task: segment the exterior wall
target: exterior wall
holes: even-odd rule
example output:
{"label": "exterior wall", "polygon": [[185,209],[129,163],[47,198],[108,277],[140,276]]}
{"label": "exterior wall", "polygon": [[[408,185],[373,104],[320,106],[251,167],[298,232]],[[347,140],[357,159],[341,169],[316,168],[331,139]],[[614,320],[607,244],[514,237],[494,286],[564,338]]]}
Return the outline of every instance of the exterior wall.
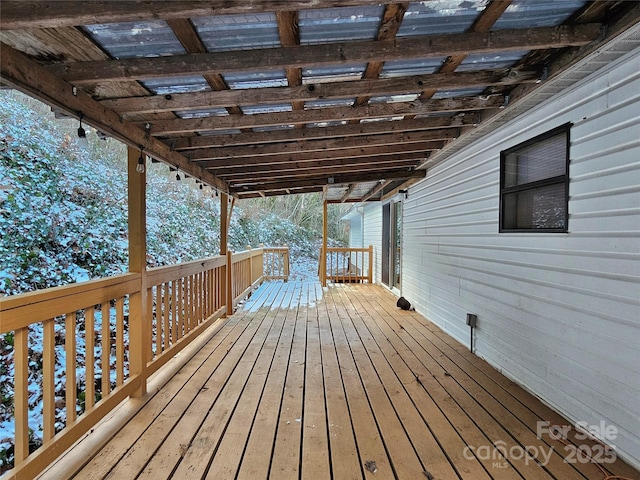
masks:
{"label": "exterior wall", "polygon": [[[416,309],[464,344],[469,344],[469,329],[466,325],[466,312],[478,314],[474,352],[575,422],[614,425],[618,436],[606,440],[617,447],[618,454],[638,468],[640,462],[640,247],[640,49],[617,61],[532,111],[497,130],[429,170],[426,179],[409,189],[408,199],[404,201],[403,295],[416,305]],[[569,234],[525,233],[498,233],[500,151],[571,121]],[[379,217],[368,209],[381,210],[380,205],[368,208],[365,220],[366,243],[381,232]]]}
{"label": "exterior wall", "polygon": [[382,205],[378,202],[372,202],[371,205],[367,205],[364,210],[363,239],[363,244],[367,246],[373,245],[373,255],[374,259],[373,272],[373,283],[381,283],[381,262],[382,240]]}

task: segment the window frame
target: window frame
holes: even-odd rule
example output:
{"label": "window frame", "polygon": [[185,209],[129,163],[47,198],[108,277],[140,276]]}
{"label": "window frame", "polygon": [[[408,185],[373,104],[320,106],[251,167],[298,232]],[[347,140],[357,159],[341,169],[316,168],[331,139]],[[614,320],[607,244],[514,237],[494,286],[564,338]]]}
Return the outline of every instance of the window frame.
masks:
{"label": "window frame", "polygon": [[[569,229],[569,181],[570,145],[571,141],[570,134],[572,123],[567,123],[529,139],[514,146],[500,152],[500,172],[499,233],[568,233]],[[529,191],[549,186],[564,184],[565,207],[564,224],[564,228],[505,228],[505,200],[506,196],[511,194]],[[509,154],[525,149],[559,134],[565,134],[566,138],[565,151],[565,174],[546,178],[527,183],[509,187],[505,187],[506,171],[505,165]]]}

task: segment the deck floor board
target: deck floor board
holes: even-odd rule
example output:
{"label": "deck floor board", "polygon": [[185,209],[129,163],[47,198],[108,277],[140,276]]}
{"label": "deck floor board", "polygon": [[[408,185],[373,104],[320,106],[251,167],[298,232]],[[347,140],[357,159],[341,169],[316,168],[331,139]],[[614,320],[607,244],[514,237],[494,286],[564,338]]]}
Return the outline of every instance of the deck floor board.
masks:
{"label": "deck floor board", "polygon": [[[68,479],[205,479],[344,480],[385,479],[601,480],[604,474],[590,463],[564,463],[567,445],[548,438],[537,438],[537,422],[548,421],[555,425],[570,425],[565,419],[485,363],[417,313],[397,310],[393,294],[376,285],[336,284],[323,289],[318,283],[270,282],[262,285],[191,357],[157,393],[150,391],[149,398],[103,447],[69,469]],[[605,467],[614,474],[637,478],[637,472],[620,461]],[[526,448],[552,452],[549,459],[513,455]],[[492,446],[501,444],[507,454],[501,457]],[[100,435],[100,426],[90,435]]]}

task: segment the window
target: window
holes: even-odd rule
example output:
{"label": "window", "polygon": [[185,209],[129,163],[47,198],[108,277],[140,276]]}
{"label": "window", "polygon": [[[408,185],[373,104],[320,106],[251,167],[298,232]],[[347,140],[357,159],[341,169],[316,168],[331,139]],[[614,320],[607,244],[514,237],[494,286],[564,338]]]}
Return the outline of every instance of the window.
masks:
{"label": "window", "polygon": [[500,217],[500,231],[561,232],[568,232],[569,140],[570,124],[566,124],[514,147],[501,152]]}

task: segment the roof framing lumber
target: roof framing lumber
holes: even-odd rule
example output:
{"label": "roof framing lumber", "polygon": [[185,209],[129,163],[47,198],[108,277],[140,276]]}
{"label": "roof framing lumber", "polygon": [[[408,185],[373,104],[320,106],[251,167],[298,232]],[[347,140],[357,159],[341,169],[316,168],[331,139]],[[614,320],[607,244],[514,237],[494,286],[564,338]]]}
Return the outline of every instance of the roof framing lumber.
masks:
{"label": "roof framing lumber", "polygon": [[339,107],[331,109],[321,109],[235,116],[214,116],[198,118],[167,120],[162,120],[151,122],[150,134],[154,136],[161,136],[182,133],[275,126],[341,121],[360,119],[393,117],[407,115],[426,115],[438,112],[457,112],[499,108],[506,100],[501,94],[489,97],[481,98],[469,97],[382,104],[371,104],[353,107]]}
{"label": "roof framing lumber", "polygon": [[248,166],[288,164],[293,168],[302,168],[307,163],[328,163],[337,162],[341,159],[374,157],[382,160],[386,157],[400,155],[405,157],[410,154],[417,155],[416,159],[425,159],[425,152],[436,150],[442,147],[442,142],[430,142],[428,143],[410,144],[396,148],[390,147],[376,147],[368,149],[353,149],[337,150],[330,153],[314,152],[302,152],[295,155],[284,156],[278,155],[273,155],[258,157],[254,159],[242,158],[236,158],[209,160],[193,160],[205,168],[214,168],[222,170],[226,169],[235,169]]}
{"label": "roof framing lumber", "polygon": [[0,21],[0,29],[49,28],[107,23],[195,17],[202,16],[251,13],[269,11],[289,11],[306,9],[357,6],[365,4],[378,5],[380,1],[374,0],[223,0],[193,1],[189,0],[171,1],[164,0],[128,1],[104,1],[67,1],[63,0],[27,2],[23,0],[3,0]]}
{"label": "roof framing lumber", "polygon": [[262,145],[230,147],[217,147],[199,150],[189,157],[193,160],[204,159],[213,159],[230,160],[237,158],[244,162],[252,160],[258,160],[263,156],[277,155],[282,156],[289,156],[304,152],[323,152],[330,155],[337,150],[359,148],[390,147],[396,145],[404,145],[434,141],[450,140],[458,137],[458,132],[453,129],[442,129],[438,130],[376,135],[367,135],[350,138],[338,138],[322,140],[311,140],[303,142],[292,142]]}
{"label": "roof framing lumber", "polygon": [[0,71],[3,81],[51,106],[66,112],[72,116],[78,116],[81,111],[84,122],[130,146],[144,149],[144,153],[156,159],[171,164],[188,174],[222,191],[228,191],[228,185],[224,182],[199,166],[190,162],[181,154],[170,149],[167,145],[151,136],[144,130],[124,121],[114,112],[104,107],[90,97],[66,82],[56,77],[20,52],[5,44],[0,44],[2,52],[0,59]]}
{"label": "roof framing lumber", "polygon": [[241,51],[202,53],[161,57],[66,63],[43,67],[72,84],[91,83],[97,81],[141,80],[178,75],[200,75],[212,73],[225,73],[265,69],[286,68],[388,60],[397,60],[437,56],[522,50],[550,49],[585,45],[597,39],[601,30],[601,24],[586,24],[484,32],[473,32],[458,34],[397,38],[393,40],[348,42]]}
{"label": "roof framing lumber", "polygon": [[[361,173],[356,174],[340,175],[329,177],[322,177],[313,179],[299,180],[295,182],[295,187],[321,187],[326,185],[347,184],[357,182],[376,181],[380,179],[381,174],[377,172],[373,173]],[[291,187],[291,182],[269,182],[259,183],[249,183],[232,185],[230,189],[232,193],[240,193],[244,191],[260,191],[283,190]],[[403,169],[401,170],[391,170],[387,171],[382,174],[385,180],[396,179],[425,178],[426,174],[426,170],[415,170],[409,171]]]}
{"label": "roof framing lumber", "polygon": [[475,113],[463,113],[450,117],[431,117],[398,121],[362,123],[355,125],[334,126],[301,130],[294,129],[263,132],[211,135],[169,139],[165,140],[177,151],[211,147],[224,147],[269,144],[273,143],[298,141],[303,142],[314,140],[353,137],[364,135],[373,135],[422,131],[438,129],[454,129],[458,134],[461,127],[470,127],[479,122],[479,116]]}
{"label": "roof framing lumber", "polygon": [[161,95],[107,99],[100,102],[105,106],[122,114],[135,113],[153,113],[179,110],[184,111],[208,108],[221,108],[236,106],[318,100],[322,99],[343,98],[383,95],[418,93],[425,89],[454,89],[501,85],[505,86],[526,82],[536,82],[540,77],[541,72],[510,70],[420,75],[395,78],[368,79],[320,84],[308,84],[290,87],[276,87],[256,89],[245,89],[184,93]]}

